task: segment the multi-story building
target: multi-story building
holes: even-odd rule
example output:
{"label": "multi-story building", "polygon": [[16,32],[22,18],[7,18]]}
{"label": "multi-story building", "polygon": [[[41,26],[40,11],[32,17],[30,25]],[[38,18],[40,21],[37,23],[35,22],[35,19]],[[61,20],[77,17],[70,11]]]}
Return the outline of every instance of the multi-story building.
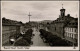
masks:
{"label": "multi-story building", "polygon": [[78,19],[76,18],[72,20],[65,26],[65,34],[64,32],[65,36],[65,40],[69,43],[71,44],[69,45],[77,45],[78,43]]}
{"label": "multi-story building", "polygon": [[58,18],[52,22],[52,23],[47,25],[48,30],[52,32],[54,34],[64,39],[66,37],[64,36],[65,30],[64,29],[67,24],[72,20],[75,18],[69,15],[71,14],[69,14],[65,15],[65,10],[62,6],[62,9],[60,9],[60,13],[59,18]]}
{"label": "multi-story building", "polygon": [[2,18],[2,45],[4,46],[5,45],[9,45],[9,37],[15,34],[16,34],[20,33],[20,29],[21,23],[16,21],[4,18]]}

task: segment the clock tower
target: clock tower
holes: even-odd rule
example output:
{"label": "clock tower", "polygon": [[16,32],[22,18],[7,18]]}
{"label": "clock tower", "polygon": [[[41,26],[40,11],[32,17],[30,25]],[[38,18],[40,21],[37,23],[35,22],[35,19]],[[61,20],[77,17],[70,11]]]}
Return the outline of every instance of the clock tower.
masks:
{"label": "clock tower", "polygon": [[63,7],[63,3],[62,5],[62,9],[60,9],[61,17],[64,17],[65,15],[65,9]]}

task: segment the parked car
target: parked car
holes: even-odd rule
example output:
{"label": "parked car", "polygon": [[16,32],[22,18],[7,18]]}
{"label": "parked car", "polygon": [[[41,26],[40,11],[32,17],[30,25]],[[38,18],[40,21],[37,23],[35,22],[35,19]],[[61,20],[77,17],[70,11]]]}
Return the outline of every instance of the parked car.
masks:
{"label": "parked car", "polygon": [[14,36],[10,36],[9,39],[9,43],[12,44],[16,41],[16,38]]}

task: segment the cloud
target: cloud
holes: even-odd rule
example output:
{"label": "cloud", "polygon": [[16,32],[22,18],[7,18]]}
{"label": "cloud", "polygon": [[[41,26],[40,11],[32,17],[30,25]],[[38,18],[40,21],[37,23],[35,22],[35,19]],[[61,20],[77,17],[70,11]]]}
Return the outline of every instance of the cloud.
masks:
{"label": "cloud", "polygon": [[31,21],[35,21],[48,20],[54,20],[59,17],[60,13],[60,9],[62,8],[62,4],[61,6],[62,2],[64,5],[63,6],[66,10],[66,16],[68,13],[72,15],[71,16],[75,17],[77,13],[77,15],[79,15],[78,11],[79,13],[78,8],[78,2],[68,1],[70,2],[64,1],[66,2],[51,1],[16,1],[18,2],[14,1],[9,1],[5,2],[7,1],[2,1],[1,14],[2,16],[0,17],[4,17],[14,20],[16,20],[24,22],[28,22],[29,21],[29,17],[28,16],[29,12],[30,12],[32,16],[31,17]]}

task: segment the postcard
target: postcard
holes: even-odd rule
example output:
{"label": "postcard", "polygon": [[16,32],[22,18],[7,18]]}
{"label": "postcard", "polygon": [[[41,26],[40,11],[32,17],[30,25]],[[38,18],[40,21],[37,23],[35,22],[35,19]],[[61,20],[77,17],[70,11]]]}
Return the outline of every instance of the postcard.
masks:
{"label": "postcard", "polygon": [[79,1],[1,1],[1,49],[4,50],[79,50]]}

